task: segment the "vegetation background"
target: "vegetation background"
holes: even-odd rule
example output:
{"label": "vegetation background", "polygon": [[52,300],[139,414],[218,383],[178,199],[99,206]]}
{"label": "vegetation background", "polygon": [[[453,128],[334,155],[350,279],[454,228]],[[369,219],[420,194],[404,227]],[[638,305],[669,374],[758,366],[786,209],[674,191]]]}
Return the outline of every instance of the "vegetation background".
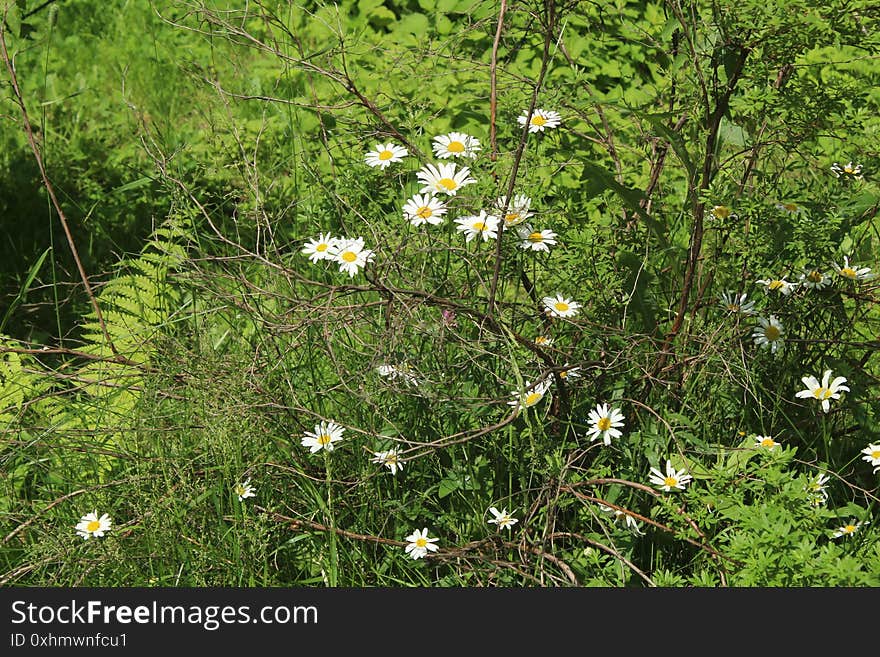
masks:
{"label": "vegetation background", "polygon": [[[9,586],[877,586],[880,582],[877,469],[869,450],[880,443],[880,285],[870,276],[851,279],[838,271],[850,265],[879,270],[880,35],[876,4],[867,0],[616,0],[612,1],[350,0],[327,2],[184,0],[4,0],[0,196],[0,583]],[[415,227],[401,213],[423,164],[436,163],[430,140],[451,130],[473,135],[482,148],[467,165],[475,181],[453,196],[443,224]],[[513,226],[495,239],[466,241],[454,223],[516,193],[530,197],[533,228],[553,230],[558,240],[547,252],[521,248]],[[353,277],[300,251],[321,234],[363,238],[375,258]],[[828,410],[795,394],[826,369],[846,378],[847,391]],[[590,439],[591,411],[604,402],[621,411],[624,427],[610,443]],[[328,419],[346,428],[334,451],[309,452],[300,439]],[[407,148],[409,156],[384,169],[366,165],[365,153],[389,141]],[[111,531],[84,541],[73,528],[91,510],[112,517]],[[648,477],[667,462],[693,478],[683,489],[661,490]],[[539,108],[560,113],[561,125],[532,133],[516,119]],[[405,552],[409,534],[425,527],[439,549],[418,560]],[[540,301],[560,294],[582,306],[573,318],[551,318]],[[754,343],[753,330],[772,314],[785,329],[772,348]],[[519,410],[510,402],[537,381],[550,386],[538,404]],[[724,295],[747,294],[756,315],[728,311]],[[398,449],[403,468],[392,472],[373,457]],[[759,280],[800,282],[789,295],[762,287]],[[800,277],[816,268],[829,284],[811,290]],[[518,519],[508,528],[492,524],[491,506]],[[247,480],[256,494],[240,500],[234,488]]]}

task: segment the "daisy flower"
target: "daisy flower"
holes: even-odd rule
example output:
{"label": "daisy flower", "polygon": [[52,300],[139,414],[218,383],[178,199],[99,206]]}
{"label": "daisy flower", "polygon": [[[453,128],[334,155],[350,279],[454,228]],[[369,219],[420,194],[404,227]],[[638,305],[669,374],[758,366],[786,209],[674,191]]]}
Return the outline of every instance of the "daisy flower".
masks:
{"label": "daisy flower", "polygon": [[835,161],[830,168],[837,178],[843,177],[846,178],[862,179],[863,177],[861,171],[862,167],[858,164],[854,165],[851,161],[842,166]]}
{"label": "daisy flower", "polygon": [[793,290],[797,285],[797,283],[788,282],[785,278],[781,278],[777,279],[760,279],[755,282],[765,286],[765,290],[767,293],[774,292],[780,292],[784,295],[790,295]]}
{"label": "daisy flower", "polygon": [[451,132],[444,135],[440,135],[433,138],[432,146],[435,156],[445,159],[462,156],[473,158],[477,158],[477,153],[480,149],[480,142],[475,138],[462,132]]}
{"label": "daisy flower", "polygon": [[440,548],[434,543],[440,539],[434,538],[428,538],[428,532],[427,528],[423,528],[420,533],[418,529],[404,539],[409,542],[405,548],[405,552],[411,556],[415,560],[423,557],[427,555],[428,551],[436,551]]}
{"label": "daisy flower", "polygon": [[831,263],[839,275],[849,280],[857,281],[862,280],[866,280],[872,278],[871,269],[867,267],[856,268],[849,263],[848,256],[844,256],[844,264],[842,268],[836,263]]}
{"label": "daisy flower", "polygon": [[84,539],[92,537],[100,538],[108,531],[110,530],[112,522],[108,514],[102,514],[99,518],[96,510],[81,517],[80,521],[75,525],[76,533]]}
{"label": "daisy flower", "polygon": [[831,284],[831,279],[818,269],[809,269],[800,275],[799,279],[800,283],[799,284],[808,289],[822,289]]}
{"label": "daisy flower", "polygon": [[446,214],[448,209],[444,202],[430,194],[416,194],[405,203],[403,207],[403,211],[404,219],[408,220],[413,226],[419,226],[428,223],[434,225],[440,224],[443,220],[442,215]]}
{"label": "daisy flower", "polygon": [[618,408],[612,409],[608,404],[604,403],[596,405],[596,409],[589,412],[589,419],[591,426],[587,433],[590,437],[591,442],[598,438],[602,438],[605,445],[610,445],[612,438],[620,437],[623,433],[617,428],[624,426],[624,417]]}
{"label": "daisy flower", "polygon": [[775,315],[771,315],[769,319],[761,317],[757,318],[760,326],[755,327],[752,334],[755,345],[761,347],[770,347],[772,353],[774,353],[783,346],[783,327]]}
{"label": "daisy flower", "polygon": [[323,449],[329,452],[334,450],[334,443],[342,441],[345,428],[332,421],[322,421],[316,425],[313,432],[306,431],[304,436],[301,440],[302,446],[310,448],[310,453],[315,453]]}
{"label": "daisy flower", "polygon": [[504,213],[504,221],[505,227],[511,227],[521,223],[535,214],[529,211],[531,201],[530,197],[523,195],[515,195],[509,203],[506,195],[496,199],[495,208],[499,214]]}
{"label": "daisy flower", "polygon": [[456,171],[456,163],[440,163],[438,167],[432,164],[427,164],[417,172],[417,178],[423,185],[419,192],[424,193],[440,193],[450,195],[456,195],[459,189],[465,185],[477,182],[469,176],[470,170],[467,166]]}
{"label": "daisy flower", "polygon": [[554,128],[561,124],[561,115],[556,111],[540,109],[536,109],[529,120],[527,108],[517,119],[518,125],[525,126],[528,119],[529,125],[528,131],[531,133],[542,132],[548,128]]}
{"label": "daisy flower", "polygon": [[756,435],[755,438],[755,447],[763,448],[771,451],[780,446],[780,444],[774,440],[772,436],[766,435]]}
{"label": "daisy flower", "polygon": [[366,164],[372,167],[386,168],[392,163],[399,162],[408,155],[407,149],[391,142],[386,144],[377,144],[373,151],[368,152],[365,156],[365,160]]}
{"label": "daisy flower", "polygon": [[560,378],[567,381],[575,380],[581,377],[580,371],[581,367],[580,366],[570,367],[567,362],[563,367],[566,368],[559,372]]}
{"label": "daisy flower", "polygon": [[534,343],[539,346],[551,346],[554,341],[552,337],[547,336],[543,335],[535,336]]}
{"label": "daisy flower", "polygon": [[732,212],[731,208],[727,206],[721,205],[716,205],[712,207],[710,212],[713,217],[720,220],[725,220],[730,218],[735,219],[739,217]]}
{"label": "daisy flower", "polygon": [[796,203],[790,202],[784,203],[777,203],[776,208],[783,211],[793,215],[802,212],[803,208]]}
{"label": "daisy flower", "polygon": [[598,503],[599,508],[604,512],[613,514],[613,520],[615,524],[622,516],[625,520],[625,525],[636,535],[642,536],[645,534],[640,529],[640,525],[636,519],[630,515],[619,509],[616,509],[601,503]]}
{"label": "daisy flower", "polygon": [[251,485],[249,477],[244,482],[238,483],[234,486],[234,491],[237,496],[239,501],[242,501],[247,498],[255,496],[255,487]]}
{"label": "daisy flower", "polygon": [[311,262],[316,263],[320,260],[329,260],[334,258],[331,253],[339,238],[332,237],[329,233],[325,234],[323,233],[316,239],[311,237],[300,253],[308,256]]}
{"label": "daisy flower", "polygon": [[863,524],[870,524],[865,521],[861,521],[857,522],[855,519],[851,519],[849,523],[836,529],[833,534],[833,538],[837,538],[854,534]]}
{"label": "daisy flower", "polygon": [[827,413],[830,407],[830,399],[839,399],[841,392],[850,390],[847,386],[843,385],[847,380],[845,377],[839,376],[830,381],[832,370],[825,370],[823,376],[821,384],[815,376],[806,376],[802,377],[802,381],[807,388],[796,393],[796,397],[801,398],[813,398],[821,402],[822,410]]}
{"label": "daisy flower", "polygon": [[411,386],[416,387],[420,385],[420,381],[417,376],[413,373],[413,368],[409,365],[405,363],[396,366],[388,364],[384,364],[377,367],[377,371],[381,376],[389,378],[393,380],[400,378],[406,383]]}
{"label": "daisy flower", "polygon": [[506,508],[499,512],[496,507],[490,507],[489,510],[494,517],[487,522],[496,524],[499,529],[509,528],[519,521],[510,515]]}
{"label": "daisy flower", "polygon": [[509,405],[515,407],[517,411],[534,406],[542,400],[551,386],[552,381],[548,378],[537,383],[532,387],[530,382],[527,381],[523,391],[518,390],[512,393],[512,399],[506,403]]}
{"label": "daisy flower", "polygon": [[581,307],[579,303],[568,298],[564,298],[561,294],[557,294],[556,297],[544,297],[542,300],[546,312],[554,317],[567,318],[572,317],[577,314],[579,308]]}
{"label": "daisy flower", "polygon": [[335,261],[339,263],[339,271],[348,273],[350,277],[354,277],[358,273],[359,269],[364,267],[366,263],[372,261],[375,255],[373,251],[368,249],[364,249],[364,240],[360,237],[356,239],[347,239],[338,240],[331,251],[332,256]]}
{"label": "daisy flower", "polygon": [[868,462],[873,466],[876,466],[873,472],[876,473],[880,470],[880,444],[871,443],[860,452],[863,454],[862,459]]}
{"label": "daisy flower", "polygon": [[528,225],[517,226],[517,231],[520,237],[520,247],[526,250],[550,252],[549,246],[557,244],[556,238],[557,234],[549,229],[545,229],[540,231],[535,231]]}
{"label": "daisy flower", "polygon": [[654,467],[650,468],[651,475],[649,480],[663,490],[669,492],[674,488],[682,491],[692,479],[690,475],[686,474],[685,470],[677,471],[673,467],[670,460],[666,459],[666,471],[665,475],[658,469]]}
{"label": "daisy flower", "polygon": [[820,473],[808,482],[803,489],[807,492],[810,503],[814,506],[820,506],[827,502],[828,496],[826,485],[831,477],[823,473]]}
{"label": "daisy flower", "polygon": [[396,475],[397,471],[403,469],[403,463],[399,459],[398,448],[393,448],[389,450],[374,452],[374,457],[370,460],[373,463],[384,465],[390,469],[392,475]]}
{"label": "daisy flower", "polygon": [[746,315],[753,315],[757,312],[754,309],[755,305],[755,301],[746,301],[747,297],[747,293],[739,294],[733,291],[728,291],[721,294],[721,302],[725,309],[731,312]]}
{"label": "daisy flower", "polygon": [[481,210],[479,215],[472,215],[461,217],[454,221],[458,224],[457,229],[465,234],[467,243],[471,241],[476,237],[481,236],[484,242],[490,239],[497,239],[497,232],[499,224],[499,220],[497,216],[487,214],[485,210]]}

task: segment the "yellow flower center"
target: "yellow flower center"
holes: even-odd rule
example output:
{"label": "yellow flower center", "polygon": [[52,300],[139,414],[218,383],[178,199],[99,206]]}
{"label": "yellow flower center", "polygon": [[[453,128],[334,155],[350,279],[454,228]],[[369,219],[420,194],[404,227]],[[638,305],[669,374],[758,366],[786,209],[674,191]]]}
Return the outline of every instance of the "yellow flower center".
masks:
{"label": "yellow flower center", "polygon": [[416,211],[415,215],[421,218],[426,219],[432,216],[433,212],[430,207],[426,206],[422,206]]}
{"label": "yellow flower center", "polygon": [[476,231],[482,232],[483,231],[487,229],[486,223],[482,221],[478,221],[472,224],[472,228]]}
{"label": "yellow flower center", "polygon": [[813,270],[808,274],[807,279],[814,283],[819,283],[823,280],[823,276],[820,271]]}
{"label": "yellow flower center", "polygon": [[544,345],[548,343],[548,338],[544,336],[539,336],[535,338],[535,344],[540,345]]}
{"label": "yellow flower center", "polygon": [[664,478],[664,484],[668,487],[674,487],[678,484],[677,478],[670,476],[668,476]]}
{"label": "yellow flower center", "polygon": [[357,255],[351,251],[347,251],[341,254],[341,258],[346,262],[350,263],[356,261]]}
{"label": "yellow flower center", "polygon": [[531,124],[533,125],[542,126],[546,124],[548,120],[543,116],[538,114],[532,115]]}
{"label": "yellow flower center", "polygon": [[569,304],[568,304],[564,302],[555,302],[554,307],[557,311],[562,312],[567,312],[570,308]]}
{"label": "yellow flower center", "polygon": [[329,434],[324,433],[326,434],[322,434],[318,437],[317,441],[320,445],[324,446],[331,442],[332,438],[333,437]]}
{"label": "yellow flower center", "polygon": [[505,215],[505,221],[508,225],[512,224],[517,221],[520,217],[520,213],[516,212],[512,212]]}
{"label": "yellow flower center", "polygon": [[870,455],[872,459],[880,459],[880,450],[873,450]]}
{"label": "yellow flower center", "polygon": [[543,393],[533,392],[528,394],[523,403],[526,406],[532,406],[537,403],[543,398]]}
{"label": "yellow flower center", "polygon": [[768,285],[768,289],[773,290],[777,290],[783,287],[784,283],[780,280],[772,280]]}
{"label": "yellow flower center", "polygon": [[768,341],[775,341],[779,338],[781,333],[779,329],[776,326],[770,325],[766,327],[764,332],[765,336]]}
{"label": "yellow flower center", "polygon": [[739,305],[734,303],[732,303],[727,305],[727,309],[732,312],[735,312],[739,310]]}
{"label": "yellow flower center", "polygon": [[857,274],[856,274],[855,270],[849,267],[845,267],[840,270],[840,274],[848,278],[853,279],[857,278]]}
{"label": "yellow flower center", "polygon": [[452,141],[448,144],[447,149],[448,151],[454,153],[461,153],[465,151],[465,146],[461,142],[457,141]]}
{"label": "yellow flower center", "polygon": [[603,417],[598,420],[597,424],[597,428],[601,431],[606,431],[611,428],[611,419],[607,417]]}
{"label": "yellow flower center", "polygon": [[86,525],[86,530],[89,532],[94,532],[98,530],[101,526],[101,523],[98,521],[91,521]]}
{"label": "yellow flower center", "polygon": [[528,241],[535,243],[541,242],[545,239],[541,232],[532,232],[528,237]]}
{"label": "yellow flower center", "polygon": [[849,533],[853,533],[856,529],[857,528],[853,525],[851,524],[847,524],[843,529],[844,532]]}
{"label": "yellow flower center", "polygon": [[844,172],[848,174],[850,174],[854,173],[854,169],[852,166],[848,165],[847,165],[845,166],[844,167]]}
{"label": "yellow flower center", "polygon": [[241,485],[237,485],[235,491],[239,496],[243,496],[246,492],[245,488]]}
{"label": "yellow flower center", "polygon": [[415,543],[417,547],[421,548],[425,548],[427,544],[427,539],[425,538],[419,537],[421,538],[416,539]]}
{"label": "yellow flower center", "polygon": [[714,216],[720,219],[726,219],[730,216],[731,212],[730,208],[726,206],[715,206],[712,211]]}
{"label": "yellow flower center", "polygon": [[321,243],[316,246],[315,249],[318,252],[322,252],[326,251],[329,247],[329,244],[325,243]]}
{"label": "yellow flower center", "polygon": [[391,159],[393,155],[392,151],[388,150],[384,150],[378,154],[378,159],[383,161]]}
{"label": "yellow flower center", "polygon": [[821,400],[826,400],[830,398],[832,394],[832,392],[829,388],[819,387],[813,391],[814,398]]}
{"label": "yellow flower center", "polygon": [[783,203],[782,206],[784,209],[790,212],[796,212],[798,209],[798,205],[794,203]]}
{"label": "yellow flower center", "polygon": [[772,438],[768,437],[765,437],[761,442],[762,447],[771,448],[775,446],[775,442]]}
{"label": "yellow flower center", "polygon": [[437,181],[438,188],[442,187],[449,191],[451,191],[457,188],[458,184],[454,179],[450,178],[443,178]]}

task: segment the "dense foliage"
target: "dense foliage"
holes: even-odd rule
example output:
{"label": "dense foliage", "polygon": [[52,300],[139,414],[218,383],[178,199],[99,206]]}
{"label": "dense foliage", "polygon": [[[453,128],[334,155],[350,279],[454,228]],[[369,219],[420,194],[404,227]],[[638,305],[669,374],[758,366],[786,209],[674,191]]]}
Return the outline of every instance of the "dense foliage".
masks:
{"label": "dense foliage", "polygon": [[868,0],[611,1],[349,0],[306,2],[6,0],[0,265],[0,583],[11,585],[203,586],[880,586],[880,529],[875,521],[880,465],[880,198],[878,17]]}

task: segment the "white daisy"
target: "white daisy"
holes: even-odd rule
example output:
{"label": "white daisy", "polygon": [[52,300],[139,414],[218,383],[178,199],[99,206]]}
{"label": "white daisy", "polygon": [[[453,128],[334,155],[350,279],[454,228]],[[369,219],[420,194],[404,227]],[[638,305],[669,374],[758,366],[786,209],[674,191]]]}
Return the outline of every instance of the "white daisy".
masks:
{"label": "white daisy", "polygon": [[470,170],[467,166],[456,171],[456,163],[440,163],[439,167],[432,164],[427,164],[417,172],[417,178],[423,185],[419,192],[424,193],[440,193],[450,195],[456,195],[459,189],[465,185],[474,183],[477,181],[469,176]]}
{"label": "white daisy", "polygon": [[867,267],[860,267],[860,268],[850,265],[848,256],[844,256],[844,264],[842,268],[836,263],[831,263],[839,275],[846,279],[856,281],[863,280],[867,280],[874,277],[871,273],[871,269]]}
{"label": "white daisy", "polygon": [[421,382],[414,372],[412,367],[408,363],[403,363],[398,365],[384,364],[377,367],[377,371],[381,376],[389,378],[393,380],[400,378],[408,385],[415,387],[419,386]]}
{"label": "white daisy", "polygon": [[682,491],[692,479],[690,475],[686,474],[685,470],[677,471],[672,466],[671,461],[666,459],[666,471],[665,475],[656,468],[651,466],[650,470],[651,474],[650,481],[663,490],[669,492],[674,488]]}
{"label": "white daisy", "polygon": [[766,449],[769,451],[771,451],[780,446],[780,443],[775,441],[772,436],[766,435],[756,435],[755,438],[755,447]]}
{"label": "white daisy", "polygon": [[855,519],[851,519],[849,523],[836,529],[831,537],[838,538],[844,536],[848,536],[853,534],[862,526],[869,523],[866,521],[860,521],[858,523]]}
{"label": "white daisy", "polygon": [[364,249],[364,240],[360,237],[356,239],[351,239],[347,238],[338,240],[331,251],[332,257],[339,265],[339,271],[348,273],[350,277],[354,277],[358,273],[359,269],[364,267],[366,263],[372,261],[375,255],[373,251],[368,249]]}
{"label": "white daisy", "polygon": [[518,519],[513,517],[507,510],[506,508],[499,512],[495,506],[489,508],[490,514],[491,512],[494,517],[488,520],[489,523],[493,523],[497,525],[499,529],[509,528],[518,522]]}
{"label": "white daisy", "polygon": [[613,409],[606,403],[596,405],[595,409],[589,412],[590,427],[587,433],[591,442],[598,438],[602,438],[605,445],[610,445],[612,438],[620,437],[623,433],[617,429],[623,426],[624,417],[618,408]]}
{"label": "white daisy", "polygon": [[535,336],[534,343],[539,346],[551,346],[554,341],[552,337],[547,336],[543,335]]}
{"label": "white daisy", "polygon": [[732,212],[731,208],[727,206],[721,205],[714,205],[710,211],[711,215],[715,218],[721,220],[731,219],[735,219],[739,217]]}
{"label": "white daisy", "polygon": [[842,385],[848,380],[844,377],[840,376],[830,382],[831,370],[825,370],[823,376],[821,384],[815,376],[806,376],[802,377],[802,382],[808,387],[805,389],[796,393],[796,397],[801,398],[813,398],[821,402],[822,410],[827,413],[830,408],[830,399],[839,399],[841,392],[850,390],[848,386]]}
{"label": "white daisy", "polygon": [[744,315],[752,315],[756,314],[755,308],[755,301],[746,301],[747,297],[747,293],[738,294],[733,291],[729,291],[721,293],[721,302],[723,306],[727,311]]}
{"label": "white daisy", "polygon": [[863,454],[862,459],[870,463],[871,466],[876,466],[872,472],[877,473],[880,469],[880,444],[871,443],[860,452]]}
{"label": "white daisy", "polygon": [[846,178],[860,179],[864,178],[861,172],[862,168],[860,164],[853,164],[851,161],[842,166],[835,161],[830,168],[837,178],[843,177]]}
{"label": "white daisy", "polygon": [[428,223],[434,225],[440,224],[443,220],[442,215],[446,214],[448,209],[444,202],[432,195],[428,194],[422,195],[416,194],[406,202],[403,207],[403,211],[404,219],[408,220],[413,226],[419,226]]}
{"label": "white daisy", "polygon": [[556,238],[557,234],[549,229],[545,229],[540,231],[534,231],[530,225],[522,225],[517,227],[517,231],[520,237],[520,242],[519,246],[524,249],[528,250],[550,252],[549,246],[557,244]]}
{"label": "white daisy", "polygon": [[821,506],[827,502],[828,496],[826,485],[830,478],[830,476],[823,473],[819,473],[805,485],[804,489],[807,493],[808,499],[812,506]]}
{"label": "white daisy", "polygon": [[426,527],[420,531],[416,530],[404,539],[409,542],[405,548],[405,552],[411,556],[415,560],[423,557],[427,555],[428,551],[436,551],[440,548],[434,543],[440,539],[436,538],[428,538],[428,531]]}
{"label": "white daisy", "polygon": [[808,269],[799,276],[800,285],[808,289],[822,289],[831,284],[831,279],[824,273],[817,269]]}
{"label": "white daisy", "polygon": [[791,294],[791,293],[798,284],[796,283],[789,282],[783,278],[779,278],[777,279],[760,279],[755,282],[764,286],[767,293],[774,292],[779,292],[786,296]]}
{"label": "white daisy", "polygon": [[432,148],[436,156],[444,159],[461,156],[473,158],[477,158],[477,153],[480,149],[480,142],[475,138],[462,132],[452,132],[447,134],[437,136],[433,138]]}
{"label": "white daisy", "polygon": [[255,496],[255,487],[251,485],[249,477],[244,482],[238,483],[234,486],[234,491],[237,496],[239,501],[242,501],[247,498]]}
{"label": "white daisy", "polygon": [[515,195],[510,203],[507,202],[507,197],[506,195],[496,199],[495,208],[499,214],[504,213],[504,219],[505,227],[511,227],[521,223],[533,215],[529,210],[531,202],[531,198],[524,195]]}
{"label": "white daisy", "polygon": [[365,160],[366,164],[372,167],[379,167],[383,169],[387,168],[392,163],[399,162],[408,155],[407,149],[391,142],[386,144],[377,144],[373,151],[368,152],[365,156]]}
{"label": "white daisy", "polygon": [[546,312],[551,315],[556,317],[565,318],[573,317],[578,311],[581,306],[578,302],[565,298],[561,294],[557,294],[556,297],[544,297],[542,300]]}
{"label": "white daisy", "polygon": [[332,250],[338,241],[338,238],[332,237],[329,233],[325,234],[323,233],[316,239],[311,237],[300,253],[309,256],[309,260],[314,263],[320,260],[328,260],[333,259]]}
{"label": "white daisy", "polygon": [[645,534],[640,529],[640,525],[636,519],[627,513],[619,509],[616,509],[602,503],[598,503],[599,508],[604,512],[613,514],[613,521],[616,523],[622,516],[625,520],[625,524],[635,535],[642,536]]}
{"label": "white daisy", "polygon": [[[542,132],[548,128],[554,128],[561,124],[561,115],[556,111],[540,109],[536,109],[530,118],[528,131],[531,133]],[[516,118],[519,125],[524,126],[529,118],[527,108],[520,117]]]}
{"label": "white daisy", "polygon": [[345,428],[332,421],[321,421],[312,432],[306,431],[304,436],[301,440],[302,446],[310,448],[310,453],[315,453],[323,449],[329,452],[334,450],[334,443],[342,441]]}
{"label": "white daisy", "polygon": [[392,476],[396,474],[398,470],[402,470],[404,466],[403,462],[399,460],[398,448],[393,448],[389,450],[374,452],[374,456],[371,460],[371,462],[383,465],[390,469]]}
{"label": "white daisy", "polygon": [[793,202],[787,202],[783,203],[777,203],[776,208],[792,215],[797,214],[803,211],[803,207]]}
{"label": "white daisy", "polygon": [[575,380],[581,377],[580,371],[581,366],[569,367],[567,362],[563,367],[566,368],[559,372],[559,376],[564,380],[569,381]]}
{"label": "white daisy", "polygon": [[499,225],[499,220],[497,216],[487,214],[485,210],[480,210],[480,214],[460,217],[456,219],[457,229],[465,234],[467,243],[471,241],[476,237],[480,236],[484,242],[490,239],[497,239],[497,232]]}
{"label": "white daisy", "polygon": [[104,513],[99,518],[96,510],[81,517],[80,521],[75,526],[77,535],[81,536],[84,540],[93,537],[100,538],[110,530],[112,522],[108,514]]}
{"label": "white daisy", "polygon": [[553,382],[548,378],[537,383],[532,387],[531,382],[526,382],[523,392],[518,390],[512,393],[513,399],[507,402],[508,405],[516,407],[517,411],[534,406],[540,402],[545,396]]}
{"label": "white daisy", "polygon": [[782,348],[784,342],[783,335],[784,330],[782,325],[775,315],[771,315],[769,319],[761,317],[757,318],[760,326],[755,327],[752,334],[755,345],[761,347],[770,347],[771,353],[775,353],[778,349]]}

